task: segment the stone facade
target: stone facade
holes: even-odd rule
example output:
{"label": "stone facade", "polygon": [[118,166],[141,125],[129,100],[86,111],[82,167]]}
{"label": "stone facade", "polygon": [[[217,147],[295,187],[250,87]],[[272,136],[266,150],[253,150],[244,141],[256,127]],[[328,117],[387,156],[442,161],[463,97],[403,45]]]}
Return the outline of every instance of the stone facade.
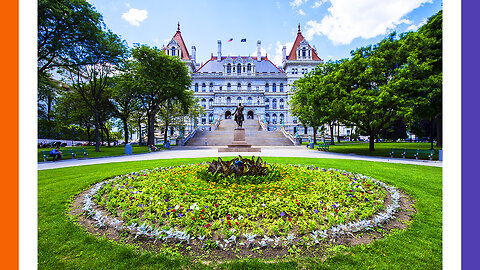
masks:
{"label": "stone facade", "polygon": [[[244,113],[245,119],[258,119],[266,124],[267,130],[273,130],[284,126],[289,133],[296,134],[313,134],[312,128],[305,129],[290,112],[289,101],[294,93],[293,82],[311,71],[318,65],[323,62],[318,56],[315,48],[310,45],[301,33],[299,25],[296,39],[289,54],[286,54],[286,47],[283,47],[282,56],[283,62],[281,67],[277,67],[265,56],[260,55],[261,41],[257,41],[257,52],[255,56],[222,56],[222,41],[217,41],[218,49],[217,54],[209,59],[201,66],[196,62],[196,49],[192,45],[192,54],[189,54],[182,38],[179,25],[176,33],[172,39],[163,49],[168,55],[174,55],[180,57],[185,63],[191,72],[192,80],[191,90],[199,101],[201,107],[205,108],[205,113],[196,120],[198,126],[210,128],[219,120],[232,117],[238,102],[245,106]],[[189,124],[187,130],[195,125]]]}

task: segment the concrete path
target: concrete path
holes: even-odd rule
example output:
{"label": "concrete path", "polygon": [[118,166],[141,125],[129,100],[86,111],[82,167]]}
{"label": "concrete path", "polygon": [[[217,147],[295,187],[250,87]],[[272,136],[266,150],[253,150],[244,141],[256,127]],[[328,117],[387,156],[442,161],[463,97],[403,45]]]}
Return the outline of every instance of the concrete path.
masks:
{"label": "concrete path", "polygon": [[[149,153],[124,156],[109,157],[85,159],[67,159],[59,161],[38,162],[38,170],[43,170],[67,167],[118,162],[162,159],[183,158],[211,157],[232,156],[240,155],[251,156],[253,153],[219,153],[216,146],[185,146],[181,147],[174,147],[170,150]],[[255,153],[255,156],[268,157],[295,157],[318,158],[344,159],[359,160],[393,163],[420,165],[442,167],[442,161],[417,160],[409,159],[381,157],[375,157],[363,156],[352,154],[343,154],[317,151],[308,149],[304,146],[263,146],[260,153]]]}

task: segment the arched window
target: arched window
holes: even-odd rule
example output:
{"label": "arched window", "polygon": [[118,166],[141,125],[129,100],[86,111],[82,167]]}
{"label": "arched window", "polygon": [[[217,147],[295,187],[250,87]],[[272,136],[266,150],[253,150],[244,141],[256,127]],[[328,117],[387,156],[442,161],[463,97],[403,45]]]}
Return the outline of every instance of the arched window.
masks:
{"label": "arched window", "polygon": [[269,92],[269,85],[267,82],[265,85],[265,92]]}
{"label": "arched window", "polygon": [[282,99],[280,99],[279,102],[280,109],[283,109],[284,107],[284,100]]}
{"label": "arched window", "polygon": [[206,85],[204,82],[202,85],[202,92],[206,92]]}
{"label": "arched window", "polygon": [[272,109],[276,109],[277,105],[277,103],[276,99],[273,99],[272,102]]}
{"label": "arched window", "polygon": [[268,98],[264,100],[265,105],[265,109],[269,109],[269,103],[270,103]]}
{"label": "arched window", "polygon": [[248,97],[247,99],[247,103],[250,104],[252,104],[252,97]]}
{"label": "arched window", "polygon": [[195,92],[198,92],[198,87],[199,87],[198,83],[195,83]]}
{"label": "arched window", "polygon": [[209,87],[209,91],[212,92],[213,92],[213,83],[210,83]]}
{"label": "arched window", "polygon": [[214,121],[214,116],[211,112],[211,114],[209,114],[209,123],[213,123]]}
{"label": "arched window", "polygon": [[251,91],[251,83],[248,83],[247,88],[248,91]]}
{"label": "arched window", "polygon": [[272,116],[272,123],[275,124],[277,123],[277,115],[274,113]]}
{"label": "arched window", "polygon": [[241,73],[241,64],[238,64],[237,67],[237,74],[240,75]]}
{"label": "arched window", "polygon": [[227,91],[230,91],[231,89],[231,83],[227,83]]}
{"label": "arched window", "polygon": [[213,99],[209,99],[209,108],[212,108],[213,106]]}
{"label": "arched window", "polygon": [[227,100],[227,104],[231,104],[231,98],[229,97],[227,97],[226,102]]}
{"label": "arched window", "polygon": [[279,118],[280,122],[280,124],[283,124],[284,122],[284,114],[280,114]]}
{"label": "arched window", "polygon": [[282,82],[280,85],[280,92],[283,92],[284,90],[284,86]]}
{"label": "arched window", "polygon": [[270,115],[267,113],[265,117],[267,123],[270,123]]}
{"label": "arched window", "polygon": [[241,103],[242,102],[242,98],[240,97],[241,96],[237,97],[237,103]]}
{"label": "arched window", "polygon": [[273,83],[272,88],[272,92],[276,92],[276,83]]}
{"label": "arched window", "polygon": [[251,64],[247,64],[247,73],[251,73]]}
{"label": "arched window", "polygon": [[227,74],[231,74],[231,64],[229,64],[231,63],[227,64]]}
{"label": "arched window", "polygon": [[239,90],[240,92],[241,88],[241,83],[238,83],[237,86],[237,90]]}
{"label": "arched window", "polygon": [[171,55],[174,56],[175,56],[175,47],[172,47],[171,51],[172,51]]}
{"label": "arched window", "polygon": [[302,57],[305,58],[306,58],[306,48],[304,47],[302,51]]}
{"label": "arched window", "polygon": [[292,122],[295,124],[298,122],[296,117],[295,116],[292,118]]}
{"label": "arched window", "polygon": [[206,108],[206,101],[207,100],[203,99],[202,98],[201,103],[202,108]]}

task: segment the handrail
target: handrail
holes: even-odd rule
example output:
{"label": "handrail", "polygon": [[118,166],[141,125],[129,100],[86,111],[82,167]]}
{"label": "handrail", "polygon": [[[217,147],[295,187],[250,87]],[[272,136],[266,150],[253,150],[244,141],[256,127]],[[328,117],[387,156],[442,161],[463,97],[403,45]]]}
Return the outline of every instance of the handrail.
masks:
{"label": "handrail", "polygon": [[287,132],[284,126],[281,126],[280,130],[282,131],[283,135],[287,138],[295,145],[295,140],[294,136]]}
{"label": "handrail", "polygon": [[257,119],[260,125],[265,132],[267,129],[267,128],[264,122],[260,120],[262,119],[259,117],[257,117]]}
{"label": "handrail", "polygon": [[214,122],[216,123],[214,129],[212,130],[217,130],[219,125],[221,121],[221,120],[218,119]]}
{"label": "handrail", "polygon": [[198,127],[195,128],[195,129],[186,136],[183,142],[184,144],[191,138],[195,135],[198,129]]}

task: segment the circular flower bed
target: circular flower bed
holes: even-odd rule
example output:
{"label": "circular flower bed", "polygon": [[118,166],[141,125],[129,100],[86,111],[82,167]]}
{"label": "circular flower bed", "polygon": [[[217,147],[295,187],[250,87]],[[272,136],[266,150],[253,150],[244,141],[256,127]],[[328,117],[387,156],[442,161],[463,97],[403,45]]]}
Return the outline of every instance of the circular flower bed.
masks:
{"label": "circular flower bed", "polygon": [[[332,169],[327,170],[311,166],[268,164],[266,178],[243,181],[237,178],[237,184],[230,181],[208,181],[208,164],[195,164],[166,168],[159,168],[137,172],[117,177],[97,184],[83,199],[83,212],[92,218],[98,227],[110,227],[122,232],[157,240],[178,242],[188,244],[194,239],[201,242],[204,249],[228,249],[233,246],[258,247],[274,247],[287,246],[300,241],[316,243],[326,238],[330,238],[374,227],[391,219],[398,208],[400,195],[396,189],[369,177]],[[387,193],[391,195],[392,201],[387,207],[383,204]],[[271,179],[271,175],[275,175],[275,179]]]}

